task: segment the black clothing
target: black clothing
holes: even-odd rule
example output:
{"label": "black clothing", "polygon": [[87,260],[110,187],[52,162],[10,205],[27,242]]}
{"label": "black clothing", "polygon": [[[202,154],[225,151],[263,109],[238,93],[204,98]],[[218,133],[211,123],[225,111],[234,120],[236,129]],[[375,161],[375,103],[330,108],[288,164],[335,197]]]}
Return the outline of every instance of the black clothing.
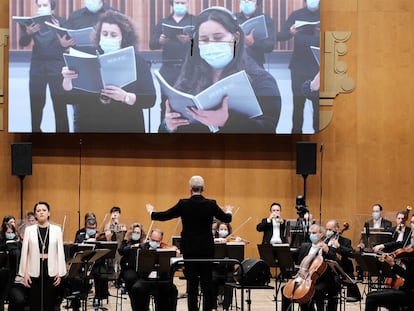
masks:
{"label": "black clothing", "polygon": [[194,16],[190,14],[185,14],[183,18],[178,22],[175,21],[172,14],[171,15],[163,19],[155,26],[154,30],[151,34],[149,45],[150,49],[153,50],[162,49],[162,65],[160,69],[160,72],[164,78],[170,85],[174,85],[175,82],[181,70],[181,66],[187,53],[191,46],[191,41],[184,43],[175,37],[169,38],[167,42],[163,45],[158,42],[162,33],[162,24],[164,23],[169,25],[182,27],[189,25],[193,25],[194,21],[193,20]]}
{"label": "black clothing", "polygon": [[407,306],[412,308],[412,304],[414,295],[414,265],[412,261],[408,261],[410,262],[405,262],[407,268],[404,269],[396,264],[392,267],[393,272],[394,272],[399,276],[404,278],[404,285],[397,289],[385,289],[371,292],[367,294],[366,299],[366,311],[376,311],[380,307],[385,307],[392,311],[400,310],[400,306]]}
{"label": "black clothing", "polygon": [[[180,199],[176,205],[164,212],[152,212],[151,217],[154,220],[166,221],[174,218],[181,217],[182,222],[181,243],[181,249],[184,259],[209,259],[214,258],[214,242],[211,227],[214,217],[223,222],[230,223],[233,216],[224,212],[217,204],[215,200],[207,199],[201,195],[196,194],[187,199]],[[203,295],[203,311],[210,311],[212,308],[212,268],[210,264],[196,263],[186,263],[184,272],[187,279],[188,307],[188,311],[194,311],[198,310],[198,289],[200,284]]]}
{"label": "black clothing", "polygon": [[[248,18],[252,18],[260,15],[264,15],[267,28],[268,32],[268,38],[260,40],[255,40],[254,44],[250,46],[246,46],[246,52],[260,67],[264,68],[265,58],[265,53],[269,53],[273,51],[275,43],[275,23],[271,17],[267,14],[260,13],[254,12],[256,13]],[[248,19],[242,12],[238,12],[236,16],[238,23],[241,24],[248,20]]]}
{"label": "black clothing", "polygon": [[[66,104],[62,97],[63,90],[62,85],[63,78],[61,74],[62,67],[66,65],[62,56],[65,50],[60,44],[55,30],[47,28],[32,35],[27,34],[25,25],[21,25],[21,36],[19,40],[20,46],[28,46],[33,40],[33,45],[31,57],[30,70],[29,87],[31,114],[32,132],[41,132],[41,125],[43,114],[43,109],[46,103],[46,87],[49,86],[55,117],[56,132],[69,132]],[[64,22],[64,18],[54,16],[59,22],[61,26]]]}
{"label": "black clothing", "polygon": [[120,276],[125,283],[125,287],[128,293],[129,293],[131,286],[136,282],[139,277],[136,271],[137,259],[137,250],[139,246],[140,241],[132,241],[123,240],[117,252],[122,256],[120,261],[120,265],[121,271]]}
{"label": "black clothing", "polygon": [[392,232],[392,241],[385,243],[384,244],[384,248],[385,247],[383,251],[388,253],[407,246],[408,245],[410,245],[411,229],[410,227],[404,227],[403,240],[401,241],[397,241],[399,235],[397,230],[397,226],[394,226],[387,231]]}
{"label": "black clothing", "polygon": [[[256,229],[259,232],[263,232],[262,244],[270,244],[271,239],[273,234],[273,221],[269,222],[268,223],[267,218],[263,218],[259,224],[257,224]],[[284,220],[280,225],[280,236],[282,243],[288,243],[286,231],[286,221]]]}
{"label": "black clothing", "polygon": [[[292,133],[301,133],[303,124],[303,111],[306,97],[303,93],[302,87],[305,81],[312,80],[319,70],[319,64],[317,64],[311,51],[310,46],[320,46],[320,28],[313,26],[300,28],[294,37],[294,47],[289,66],[291,73],[291,84],[293,96],[293,122]],[[320,21],[320,10],[312,12],[306,8],[302,8],[291,13],[287,20],[282,26],[281,31],[277,33],[277,41],[285,41],[292,38],[290,31],[291,26],[298,20],[312,22]],[[312,97],[313,113],[313,126],[316,133],[319,129],[319,97]]]}

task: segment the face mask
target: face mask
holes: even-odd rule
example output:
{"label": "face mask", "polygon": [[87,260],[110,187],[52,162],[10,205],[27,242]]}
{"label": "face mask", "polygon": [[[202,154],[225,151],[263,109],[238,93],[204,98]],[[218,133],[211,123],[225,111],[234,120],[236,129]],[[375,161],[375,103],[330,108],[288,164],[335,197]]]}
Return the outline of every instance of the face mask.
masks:
{"label": "face mask", "polygon": [[149,244],[151,248],[155,249],[160,247],[160,242],[154,241],[150,240],[152,241],[149,241]]}
{"label": "face mask", "polygon": [[319,4],[320,0],[307,0],[307,8],[311,10],[314,10],[318,8],[319,6]]}
{"label": "face mask", "polygon": [[372,216],[374,220],[378,220],[380,217],[380,212],[374,212],[373,211]]}
{"label": "face mask", "polygon": [[310,238],[309,236],[311,242],[314,244],[317,242],[318,242],[318,235],[314,233],[310,234]]}
{"label": "face mask", "polygon": [[228,230],[219,230],[219,236],[223,238],[227,236],[228,234]]}
{"label": "face mask", "polygon": [[256,3],[252,2],[248,2],[242,1],[240,3],[240,10],[246,15],[250,15],[254,13],[256,9]]}
{"label": "face mask", "polygon": [[329,230],[327,230],[326,233],[326,237],[329,238],[333,236],[334,232],[335,231]]}
{"label": "face mask", "polygon": [[13,233],[6,233],[5,235],[7,240],[11,240],[15,238],[16,236],[16,234],[12,232]]}
{"label": "face mask", "polygon": [[51,14],[51,10],[50,6],[46,7],[42,7],[38,8],[38,15],[49,15]]}
{"label": "face mask", "polygon": [[102,8],[103,4],[103,1],[102,4],[100,0],[85,0],[85,7],[92,13],[96,13]]}
{"label": "face mask", "polygon": [[228,65],[232,60],[234,55],[233,50],[231,46],[228,42],[213,42],[215,43],[210,43],[202,45],[199,45],[200,53],[200,57],[205,61],[212,67],[216,69],[221,69]]}
{"label": "face mask", "polygon": [[101,37],[100,42],[100,46],[104,52],[104,53],[108,53],[116,51],[120,49],[121,47],[121,41],[117,39],[113,39],[104,37]]}
{"label": "face mask", "polygon": [[137,233],[132,233],[131,238],[133,241],[138,241],[140,239],[141,235]]}
{"label": "face mask", "polygon": [[187,12],[187,6],[183,4],[173,4],[173,9],[175,13],[175,14],[180,15],[185,15]]}
{"label": "face mask", "polygon": [[94,229],[86,229],[86,234],[90,237],[91,237],[95,236],[96,232],[96,230]]}

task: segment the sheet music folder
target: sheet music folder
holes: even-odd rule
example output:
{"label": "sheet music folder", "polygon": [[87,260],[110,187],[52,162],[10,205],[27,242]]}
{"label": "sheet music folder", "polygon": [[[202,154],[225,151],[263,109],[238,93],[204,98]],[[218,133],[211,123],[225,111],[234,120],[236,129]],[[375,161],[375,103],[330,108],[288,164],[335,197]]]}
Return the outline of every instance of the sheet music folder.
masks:
{"label": "sheet music folder", "polygon": [[162,274],[168,275],[170,271],[170,262],[171,258],[176,256],[176,250],[149,250],[137,249],[137,265],[136,270],[139,274],[144,275],[149,275],[151,272],[156,271],[158,276]]}
{"label": "sheet music folder", "polygon": [[279,267],[282,272],[293,271],[294,267],[294,262],[290,252],[290,246],[286,242],[282,244],[258,244],[258,249],[261,259],[265,261],[270,267]]}
{"label": "sheet music folder", "polygon": [[68,278],[82,278],[89,273],[93,266],[96,261],[103,257],[107,255],[111,251],[108,249],[97,249],[93,250],[88,250],[77,252],[72,259],[69,260],[70,267],[68,273]]}

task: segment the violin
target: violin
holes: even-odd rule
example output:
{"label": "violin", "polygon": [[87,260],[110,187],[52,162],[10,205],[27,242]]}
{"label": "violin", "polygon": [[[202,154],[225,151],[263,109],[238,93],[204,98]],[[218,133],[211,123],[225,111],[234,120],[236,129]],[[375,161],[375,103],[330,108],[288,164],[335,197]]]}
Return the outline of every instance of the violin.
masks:
{"label": "violin", "polygon": [[[409,258],[414,257],[414,247],[410,246],[403,248],[398,249],[395,251],[389,254],[385,253],[381,255],[381,261],[385,261],[385,256],[390,256],[394,259]],[[403,285],[405,280],[401,277],[397,276],[395,277],[390,277],[385,279],[385,284],[387,287],[397,289]]]}
{"label": "violin", "polygon": [[290,300],[299,302],[301,304],[308,303],[312,298],[315,292],[315,285],[316,281],[325,271],[327,266],[322,255],[318,251],[313,254],[308,254],[302,261],[298,272],[294,278],[289,280],[283,290],[283,295]]}

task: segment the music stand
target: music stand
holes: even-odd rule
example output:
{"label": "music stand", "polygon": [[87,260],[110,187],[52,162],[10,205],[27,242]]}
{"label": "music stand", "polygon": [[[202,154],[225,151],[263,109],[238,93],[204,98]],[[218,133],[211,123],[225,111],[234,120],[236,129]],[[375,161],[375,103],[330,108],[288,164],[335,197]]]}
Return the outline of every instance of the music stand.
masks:
{"label": "music stand", "polygon": [[382,244],[392,241],[392,233],[388,231],[384,231],[383,229],[370,228],[369,227],[368,232],[365,227],[364,229],[361,233],[361,238],[363,242],[365,245],[365,250],[372,250],[375,245]]}
{"label": "music stand", "polygon": [[140,249],[138,253],[138,265],[137,270],[138,274],[143,275],[150,275],[154,270],[156,273],[156,278],[159,278],[160,274],[164,274],[168,276],[170,271],[170,262],[171,258],[176,256],[176,250],[146,250]]}
{"label": "music stand", "polygon": [[88,250],[77,252],[74,256],[69,262],[70,266],[67,277],[72,279],[81,280],[82,284],[83,296],[81,292],[81,302],[82,310],[86,310],[86,303],[88,290],[87,281],[91,272],[92,268],[96,261],[108,254],[111,251],[107,249],[98,249],[94,250]]}
{"label": "music stand", "polygon": [[244,257],[244,248],[245,244],[244,243],[236,242],[228,242],[226,243],[216,243],[214,247],[214,258],[220,259],[227,258],[236,259],[240,261],[240,262],[243,261]]}
{"label": "music stand", "polygon": [[279,293],[284,276],[293,274],[294,268],[294,263],[292,257],[290,253],[290,249],[289,244],[257,244],[258,248],[260,257],[263,260],[271,267],[280,268],[281,272],[279,275],[275,276],[275,294],[276,310],[278,309],[277,302],[278,293]]}

